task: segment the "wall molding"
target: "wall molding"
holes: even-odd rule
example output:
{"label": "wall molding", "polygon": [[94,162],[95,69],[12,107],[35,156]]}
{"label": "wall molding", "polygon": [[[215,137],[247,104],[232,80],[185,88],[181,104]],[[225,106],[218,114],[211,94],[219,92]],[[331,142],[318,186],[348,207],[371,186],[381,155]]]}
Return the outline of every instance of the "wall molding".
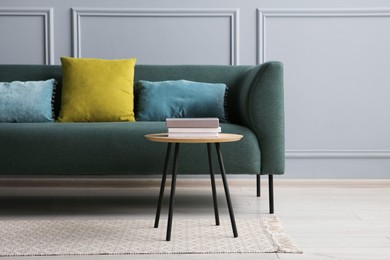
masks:
{"label": "wall molding", "polygon": [[272,18],[284,18],[288,17],[292,18],[297,17],[303,18],[324,17],[332,18],[337,17],[337,18],[344,17],[342,18],[371,17],[390,17],[390,10],[368,9],[301,9],[262,9],[258,8],[257,11],[257,54],[257,65],[266,61],[267,48],[266,43],[267,23],[267,19]]}
{"label": "wall molding", "polygon": [[[257,8],[257,15],[257,64],[267,61],[267,48],[266,44],[267,26],[269,19],[274,18],[293,18],[297,17],[302,18],[318,18],[316,17],[337,18],[378,17],[390,17],[390,10],[368,9],[346,9],[342,8],[338,9],[269,9],[263,9]],[[285,153],[287,159],[390,159],[390,150],[351,149],[353,150],[341,149],[287,149]]]}
{"label": "wall molding", "polygon": [[200,18],[205,17],[227,17],[230,21],[229,28],[230,26],[230,65],[239,65],[239,56],[238,52],[239,48],[238,44],[239,30],[239,9],[110,9],[72,8],[72,27],[73,37],[72,48],[74,57],[82,57],[81,42],[81,26],[82,18],[90,16],[97,17],[126,17],[130,18],[135,17],[162,17],[177,18],[196,17]]}
{"label": "wall molding", "polygon": [[316,150],[312,149],[308,150],[301,149],[299,150],[286,150],[286,158],[289,159],[390,159],[390,150]]}
{"label": "wall molding", "polygon": [[54,29],[53,20],[54,22],[53,15],[53,8],[16,8],[8,9],[0,8],[0,16],[42,16],[44,19],[44,61],[45,65],[50,65],[54,64]]}

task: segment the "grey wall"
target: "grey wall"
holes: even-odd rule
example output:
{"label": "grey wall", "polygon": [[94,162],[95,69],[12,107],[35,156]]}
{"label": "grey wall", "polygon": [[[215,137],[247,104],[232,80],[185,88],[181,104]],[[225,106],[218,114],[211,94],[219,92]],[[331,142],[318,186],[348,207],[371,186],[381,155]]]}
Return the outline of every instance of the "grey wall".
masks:
{"label": "grey wall", "polygon": [[279,60],[285,63],[286,140],[287,178],[390,178],[390,106],[388,101],[390,94],[390,2],[386,0],[303,1],[207,0],[112,0],[108,1],[98,0],[0,0],[0,63],[49,64],[59,64],[60,56],[111,58],[136,57],[139,64],[254,64],[270,60]]}

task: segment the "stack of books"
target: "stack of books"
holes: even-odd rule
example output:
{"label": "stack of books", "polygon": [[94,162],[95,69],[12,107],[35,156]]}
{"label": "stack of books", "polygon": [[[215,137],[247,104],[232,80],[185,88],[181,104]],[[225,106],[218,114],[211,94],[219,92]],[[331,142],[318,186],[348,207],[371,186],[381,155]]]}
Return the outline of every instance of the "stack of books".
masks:
{"label": "stack of books", "polygon": [[221,127],[219,125],[219,118],[166,118],[166,126],[168,130],[168,137],[217,137],[221,131]]}

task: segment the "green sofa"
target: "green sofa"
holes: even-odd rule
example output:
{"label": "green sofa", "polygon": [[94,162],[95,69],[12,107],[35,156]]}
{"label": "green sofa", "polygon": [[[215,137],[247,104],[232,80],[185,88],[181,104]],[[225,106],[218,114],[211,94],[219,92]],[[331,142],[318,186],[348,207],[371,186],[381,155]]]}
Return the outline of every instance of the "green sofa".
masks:
{"label": "green sofa", "polygon": [[[0,176],[12,177],[29,176],[62,176],[79,175],[102,176],[137,175],[161,175],[165,155],[166,145],[148,141],[144,138],[144,134],[166,132],[165,122],[139,122],[76,123],[0,123]],[[270,210],[273,214],[273,174],[284,174],[284,114],[283,67],[280,62],[269,62],[256,66],[164,65],[136,65],[134,82],[141,80],[156,81],[182,79],[213,83],[224,83],[228,86],[227,107],[229,123],[221,123],[222,132],[242,134],[244,138],[238,142],[221,144],[225,164],[226,172],[232,174],[252,174],[257,176],[257,195],[260,196],[260,175],[269,175]],[[54,105],[57,117],[61,106],[61,65],[0,65],[0,82],[42,80],[54,78],[58,81]],[[182,146],[179,164],[179,174],[208,174],[207,148],[203,145],[190,144]],[[137,97],[135,97],[135,106],[137,106]]]}

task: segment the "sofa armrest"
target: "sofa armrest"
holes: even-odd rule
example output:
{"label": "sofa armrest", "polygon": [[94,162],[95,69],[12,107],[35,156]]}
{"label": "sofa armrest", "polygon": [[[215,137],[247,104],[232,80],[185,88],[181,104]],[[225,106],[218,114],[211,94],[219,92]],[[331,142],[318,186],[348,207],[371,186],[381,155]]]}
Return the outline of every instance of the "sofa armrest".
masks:
{"label": "sofa armrest", "polygon": [[242,124],[254,131],[258,139],[261,152],[261,174],[283,174],[285,169],[285,148],[284,125],[284,102],[283,79],[283,64],[280,62],[268,62],[257,66],[251,70],[245,79],[240,89],[239,106],[239,116],[242,121]]}

